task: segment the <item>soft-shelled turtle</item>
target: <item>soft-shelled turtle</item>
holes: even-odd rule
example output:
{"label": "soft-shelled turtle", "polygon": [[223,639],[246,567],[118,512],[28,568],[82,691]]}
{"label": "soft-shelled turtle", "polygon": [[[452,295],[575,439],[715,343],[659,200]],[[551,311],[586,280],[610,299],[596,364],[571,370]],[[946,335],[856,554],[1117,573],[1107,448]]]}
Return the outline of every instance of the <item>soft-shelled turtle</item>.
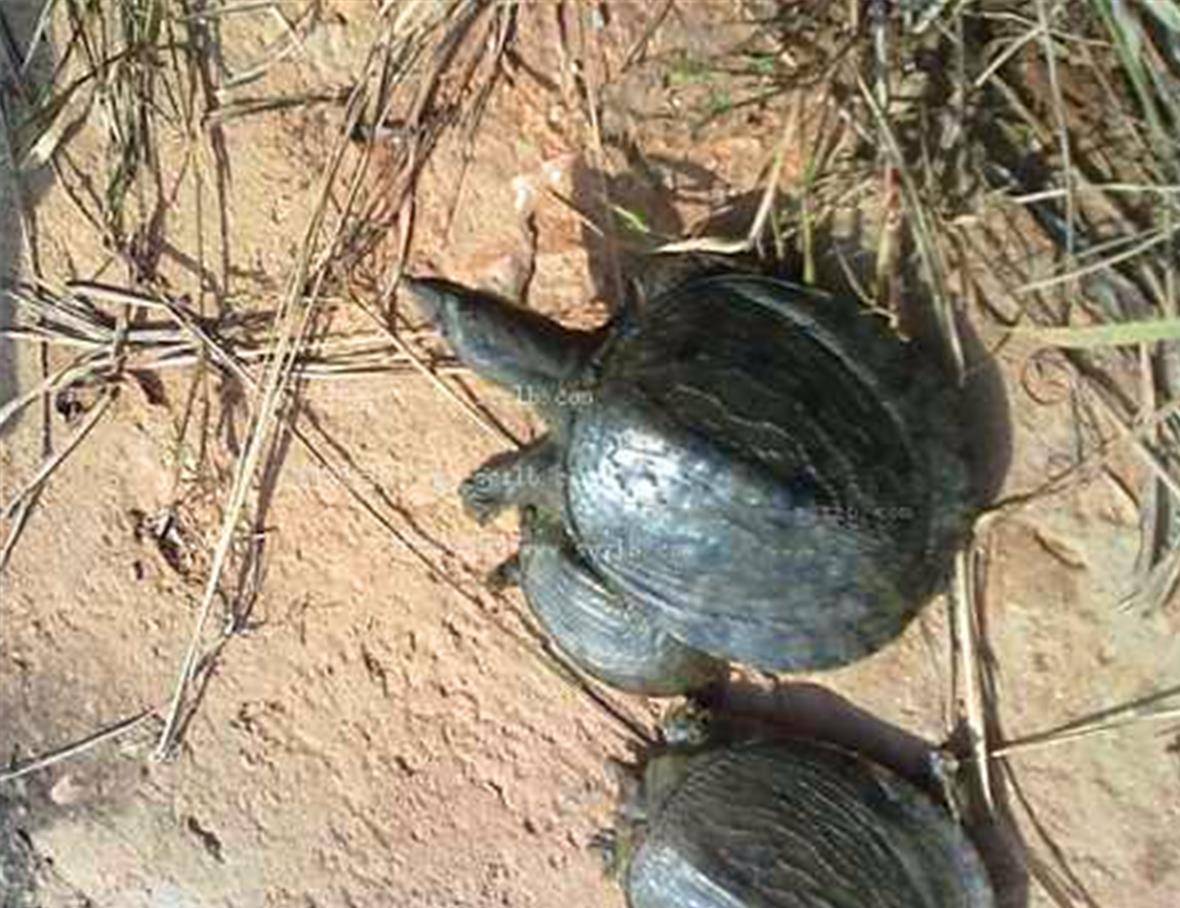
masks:
{"label": "soft-shelled turtle", "polygon": [[406,279],[409,291],[465,364],[538,406],[550,432],[521,451],[496,455],[461,486],[466,509],[482,523],[513,505],[551,529],[552,555],[522,566],[529,601],[548,595],[573,597],[580,606],[599,596],[641,615],[645,624],[696,651],[767,670],[811,670],[843,665],[873,652],[898,635],[946,573],[971,513],[956,390],[934,360],[895,335],[882,318],[849,299],[829,297],[771,277],[724,272],[687,280],[593,332],[576,331],[499,297],[440,279]]}

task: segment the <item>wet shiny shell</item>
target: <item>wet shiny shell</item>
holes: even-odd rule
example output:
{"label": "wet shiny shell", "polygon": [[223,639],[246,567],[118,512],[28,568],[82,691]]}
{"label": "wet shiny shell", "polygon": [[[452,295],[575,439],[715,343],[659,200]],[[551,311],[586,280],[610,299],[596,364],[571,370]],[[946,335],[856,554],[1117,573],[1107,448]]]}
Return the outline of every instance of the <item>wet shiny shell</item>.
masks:
{"label": "wet shiny shell", "polygon": [[848,753],[816,743],[748,744],[709,750],[690,758],[677,783],[649,808],[648,827],[632,858],[624,880],[630,908],[993,908],[994,897],[978,855],[959,827],[915,787]]}
{"label": "wet shiny shell", "polygon": [[655,625],[695,649],[769,670],[815,669],[845,664],[872,652],[897,635],[945,574],[969,511],[953,398],[947,378],[853,301],[813,298],[793,286],[761,277],[729,275],[692,281],[655,300],[615,336],[598,360],[594,402],[574,414],[566,460],[568,521],[582,555],[611,588],[645,610]]}
{"label": "wet shiny shell", "polygon": [[726,664],[688,647],[655,627],[641,610],[628,606],[610,591],[578,560],[576,553],[562,543],[562,533],[547,531],[542,519],[530,511],[522,515],[522,535],[520,553],[520,582],[529,606],[558,649],[578,667],[602,681],[620,689],[653,696],[664,696],[697,689],[726,676]]}

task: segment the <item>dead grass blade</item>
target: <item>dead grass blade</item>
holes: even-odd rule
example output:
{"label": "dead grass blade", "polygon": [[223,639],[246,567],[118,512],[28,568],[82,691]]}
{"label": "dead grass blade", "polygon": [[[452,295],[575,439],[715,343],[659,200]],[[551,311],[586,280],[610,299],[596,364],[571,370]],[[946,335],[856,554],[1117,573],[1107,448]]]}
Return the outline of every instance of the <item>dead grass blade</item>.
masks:
{"label": "dead grass blade", "polygon": [[1053,112],[1057,127],[1060,161],[1059,172],[1064,184],[1066,262],[1071,263],[1075,252],[1075,237],[1076,203],[1074,193],[1074,180],[1070,138],[1064,106],[1051,30],[1051,14],[1044,0],[1035,0],[1039,24],[1039,35],[1043,48],[1043,55],[1049,83]]}
{"label": "dead grass blade", "polygon": [[964,718],[970,738],[971,751],[975,758],[973,767],[977,775],[978,786],[988,812],[995,813],[988,759],[989,747],[981,683],[981,673],[977,640],[978,627],[975,615],[979,606],[974,578],[974,557],[975,541],[956,556],[951,598],[953,614],[954,635],[959,659],[958,673],[963,685]]}
{"label": "dead grass blade", "polygon": [[7,521],[13,517],[24,502],[44,485],[51,476],[94,428],[117,398],[117,388],[110,388],[105,391],[77,429],[73,432],[64,445],[44,460],[32,478],[13,496],[0,514],[0,520]]}
{"label": "dead grass blade", "polygon": [[10,527],[0,551],[0,592],[2,592],[3,574],[10,560],[12,553],[24,530],[32,510],[36,504],[43,486],[41,486],[22,498],[12,518]]}
{"label": "dead grass blade", "polygon": [[[0,429],[25,408],[37,400],[75,382],[91,376],[94,372],[94,360],[98,354],[91,352],[80,356],[67,366],[48,376],[36,385],[9,400],[0,410]],[[35,335],[33,339],[39,342],[51,340],[43,335]]]}
{"label": "dead grass blade", "polygon": [[1151,231],[1146,234],[1147,238],[1137,243],[1132,247],[1112,256],[1059,274],[1029,282],[1017,288],[1016,293],[1027,294],[1044,290],[1061,284],[1075,281],[1083,277],[1105,271],[1125,262],[1132,260],[1169,241],[1180,231],[1180,224]]}
{"label": "dead grass blade", "polygon": [[955,327],[952,306],[945,282],[945,270],[937,243],[934,226],[923,202],[918,188],[885,112],[868,86],[858,75],[857,84],[861,95],[872,114],[886,149],[893,159],[893,163],[900,178],[914,238],[928,283],[934,307],[934,313],[947,346],[957,376],[961,379],[965,366],[962,344]]}
{"label": "dead grass blade", "polygon": [[1175,721],[1180,722],[1180,705],[1167,707],[1159,705],[1180,695],[1180,685],[1162,690],[1124,705],[1099,712],[1065,724],[1053,729],[997,745],[990,752],[991,759],[1008,759],[1016,755],[1060,745],[1146,723]]}
{"label": "dead grass blade", "polygon": [[155,708],[148,708],[134,715],[109,725],[82,739],[29,760],[15,767],[0,773],[0,783],[10,782],[79,755],[137,729],[157,717]]}

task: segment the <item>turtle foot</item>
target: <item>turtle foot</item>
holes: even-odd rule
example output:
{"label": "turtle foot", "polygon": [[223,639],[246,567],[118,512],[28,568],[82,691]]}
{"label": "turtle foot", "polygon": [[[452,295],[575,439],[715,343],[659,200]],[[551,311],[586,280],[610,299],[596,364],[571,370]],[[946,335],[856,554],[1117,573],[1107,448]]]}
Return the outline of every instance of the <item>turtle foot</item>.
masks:
{"label": "turtle foot", "polygon": [[489,572],[485,581],[488,588],[494,592],[502,592],[509,588],[519,586],[521,581],[521,569],[518,555],[514,554]]}
{"label": "turtle foot", "polygon": [[482,468],[464,480],[460,487],[460,495],[465,513],[481,526],[489,524],[510,505],[501,487],[496,483],[494,474],[487,473]]}
{"label": "turtle foot", "polygon": [[481,525],[485,525],[509,507],[523,507],[534,504],[549,503],[560,487],[559,475],[560,463],[557,450],[546,437],[519,451],[507,452],[494,456],[463,482],[459,490],[465,511]]}

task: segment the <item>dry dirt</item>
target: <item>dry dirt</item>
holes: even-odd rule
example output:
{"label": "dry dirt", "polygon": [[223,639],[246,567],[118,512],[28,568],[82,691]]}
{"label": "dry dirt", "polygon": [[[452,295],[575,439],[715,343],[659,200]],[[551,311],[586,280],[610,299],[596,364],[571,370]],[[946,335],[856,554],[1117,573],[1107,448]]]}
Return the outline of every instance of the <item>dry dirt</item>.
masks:
{"label": "dry dirt", "polygon": [[[587,844],[610,817],[615,789],[605,760],[628,756],[621,724],[545,667],[517,619],[520,601],[492,599],[471,582],[512,548],[511,521],[481,531],[462,514],[453,490],[467,473],[502,447],[418,376],[311,383],[305,397],[328,431],[402,510],[443,570],[429,571],[294,444],[288,449],[265,521],[265,564],[249,630],[224,648],[176,760],[149,760],[158,725],[151,724],[0,788],[0,904],[116,908],[302,906],[617,906],[623,901]],[[165,380],[166,401],[152,404],[133,385],[46,487],[0,582],[0,755],[17,763],[168,700],[190,634],[227,483],[176,484],[188,453],[174,445],[188,383],[175,374]],[[1141,479],[1130,459],[1065,496],[1041,501],[999,524],[987,549],[986,659],[995,660],[1001,730],[1011,740],[1180,684],[1180,613],[1175,604],[1149,615],[1121,609],[1138,547],[1137,507],[1114,477]],[[1148,724],[1010,757],[996,785],[1016,831],[998,836],[992,860],[1004,905],[1172,908],[1180,890],[1180,735],[1174,726]],[[523,17],[517,81],[495,93],[450,219],[465,149],[458,143],[441,146],[422,174],[411,265],[476,280],[521,251],[512,213],[517,177],[575,200],[591,198],[599,166],[561,93],[527,74],[555,72],[552,19],[536,6]],[[322,106],[235,120],[225,128],[233,175],[229,200],[230,292],[271,299],[287,277],[340,111]],[[854,708],[929,744],[943,742],[955,718],[947,609],[935,601],[896,643],[863,663],[785,688],[780,707],[813,727]],[[674,232],[719,201],[754,189],[784,112],[756,107],[743,123],[695,133],[650,119],[638,133],[681,197],[669,204],[645,177],[615,167],[608,188],[658,229]],[[608,294],[598,248],[578,218],[554,196],[538,193],[533,305],[571,321],[595,321]],[[1073,454],[1075,439],[1069,402],[1035,403],[1021,382],[1033,349],[1009,343],[980,374],[1007,389],[1012,455],[1003,492],[1028,490]],[[369,37],[369,4],[339,3],[302,53],[269,71],[259,93],[345,86]],[[38,176],[42,267],[48,275],[122,278],[55,185]],[[199,287],[192,263],[209,258],[210,239],[196,236],[193,199],[182,195],[168,215],[165,273],[183,291]],[[1,440],[0,500],[8,501],[40,459],[40,418],[34,411]],[[194,559],[179,572],[143,527],[179,499],[180,533]],[[723,27],[701,27],[706,4],[656,37],[657,46],[713,47],[734,37]],[[37,378],[35,349],[0,347],[4,398]],[[472,392],[519,434],[540,428],[509,395],[470,380]],[[229,48],[246,60],[273,37],[269,18],[243,15]],[[641,111],[669,86],[647,71],[608,90]],[[7,268],[20,232],[6,195],[0,237]],[[645,18],[637,7],[612,25],[625,48]],[[233,433],[219,432],[208,463],[230,469]],[[997,339],[982,313],[966,313],[986,348]],[[631,714],[648,720],[656,707],[616,697]],[[1038,863],[1057,892],[1016,869]],[[1002,449],[992,424],[980,423],[979,434]]]}

